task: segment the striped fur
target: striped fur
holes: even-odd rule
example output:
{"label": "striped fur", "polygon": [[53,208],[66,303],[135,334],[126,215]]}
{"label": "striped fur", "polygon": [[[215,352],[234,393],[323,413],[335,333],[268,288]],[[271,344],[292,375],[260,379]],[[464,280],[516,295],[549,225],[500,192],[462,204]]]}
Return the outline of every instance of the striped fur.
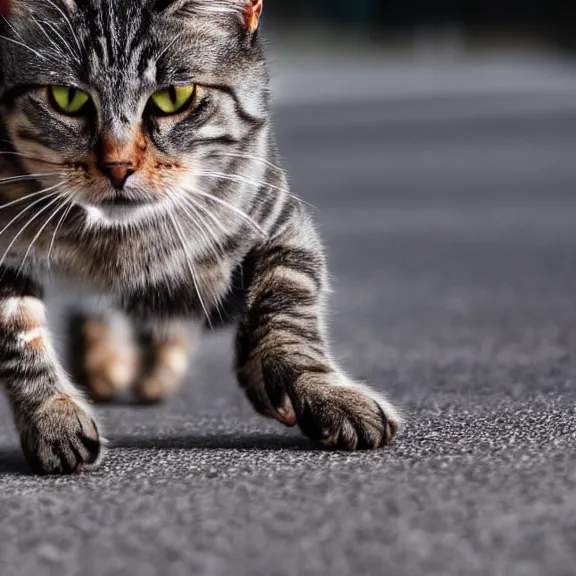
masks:
{"label": "striped fur", "polygon": [[[262,3],[258,0],[12,0],[12,19],[0,27],[0,371],[29,460],[36,471],[63,472],[90,468],[99,457],[98,431],[88,410],[53,353],[42,312],[40,281],[47,269],[102,295],[131,321],[139,341],[134,358],[114,353],[117,334],[103,316],[87,318],[81,328],[85,346],[77,357],[93,397],[107,401],[129,385],[143,401],[158,401],[176,390],[186,371],[189,343],[181,328],[183,321],[211,326],[224,321],[238,324],[236,363],[239,381],[256,410],[287,425],[299,425],[305,434],[323,443],[345,449],[376,448],[392,440],[399,424],[399,414],[383,397],[346,376],[330,356],[324,322],[324,302],[328,286],[324,253],[312,222],[301,202],[290,192],[276,152],[269,113],[268,74],[257,27]],[[166,119],[151,116],[148,103],[152,93],[169,85],[196,84],[198,101],[189,111]],[[84,117],[66,117],[56,112],[45,95],[47,85],[75,86],[91,96],[90,112]],[[103,162],[110,149],[131,174],[120,191],[112,184]]]}

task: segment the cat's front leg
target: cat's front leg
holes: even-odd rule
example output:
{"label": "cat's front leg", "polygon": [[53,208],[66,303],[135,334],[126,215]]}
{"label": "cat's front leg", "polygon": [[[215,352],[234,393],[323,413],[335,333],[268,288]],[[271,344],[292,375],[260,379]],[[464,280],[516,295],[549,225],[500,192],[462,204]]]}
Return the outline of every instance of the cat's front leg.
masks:
{"label": "cat's front leg", "polygon": [[255,408],[262,414],[276,419],[289,426],[298,425],[307,436],[328,446],[348,450],[379,448],[393,440],[400,423],[399,413],[384,397],[366,386],[353,381],[342,372],[332,359],[328,349],[323,323],[323,306],[327,285],[323,250],[312,225],[305,216],[301,215],[277,237],[250,255],[248,265],[254,272],[237,338],[237,371],[240,383]]}
{"label": "cat's front leg", "polygon": [[0,267],[0,378],[12,407],[24,454],[33,471],[37,473],[69,473],[89,469],[97,462],[101,451],[101,444],[98,429],[80,394],[71,383],[56,356],[47,331],[44,305],[41,299],[41,289],[36,282],[9,268]]}

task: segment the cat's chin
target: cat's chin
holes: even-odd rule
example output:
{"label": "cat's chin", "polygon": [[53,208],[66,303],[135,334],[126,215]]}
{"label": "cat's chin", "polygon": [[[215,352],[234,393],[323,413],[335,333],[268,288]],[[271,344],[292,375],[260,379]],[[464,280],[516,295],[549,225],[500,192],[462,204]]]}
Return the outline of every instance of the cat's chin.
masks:
{"label": "cat's chin", "polygon": [[113,227],[132,226],[150,221],[156,218],[163,210],[162,203],[104,203],[96,205],[83,205],[86,215],[86,226],[91,227]]}

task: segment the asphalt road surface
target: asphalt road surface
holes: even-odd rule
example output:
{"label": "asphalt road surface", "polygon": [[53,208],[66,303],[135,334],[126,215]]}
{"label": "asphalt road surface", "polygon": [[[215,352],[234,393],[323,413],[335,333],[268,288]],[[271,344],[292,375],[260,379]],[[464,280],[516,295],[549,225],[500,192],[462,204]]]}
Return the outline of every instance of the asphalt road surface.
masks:
{"label": "asphalt road surface", "polygon": [[0,575],[5,576],[101,576],[204,575],[289,576],[369,574],[533,576],[574,574],[576,563],[576,358],[576,100],[548,94],[491,94],[484,97],[443,97],[291,106],[279,111],[277,125],[295,191],[317,207],[316,216],[327,243],[334,280],[332,336],[338,356],[349,371],[385,391],[406,411],[407,422],[394,446],[375,453],[344,454],[318,450],[292,432],[254,415],[235,385],[231,370],[231,335],[226,332],[206,338],[186,388],[170,404],[158,408],[110,407],[99,410],[112,446],[103,468],[85,477],[39,478],[28,475],[5,403],[0,406]]}

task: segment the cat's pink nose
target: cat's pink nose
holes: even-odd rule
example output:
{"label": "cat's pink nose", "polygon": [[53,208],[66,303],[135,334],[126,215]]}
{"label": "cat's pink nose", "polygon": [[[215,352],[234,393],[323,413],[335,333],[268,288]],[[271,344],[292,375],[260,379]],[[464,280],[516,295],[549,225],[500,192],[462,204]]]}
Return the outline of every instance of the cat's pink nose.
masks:
{"label": "cat's pink nose", "polygon": [[102,171],[112,184],[117,190],[122,190],[128,178],[135,172],[130,166],[122,165],[106,165],[102,167]]}

